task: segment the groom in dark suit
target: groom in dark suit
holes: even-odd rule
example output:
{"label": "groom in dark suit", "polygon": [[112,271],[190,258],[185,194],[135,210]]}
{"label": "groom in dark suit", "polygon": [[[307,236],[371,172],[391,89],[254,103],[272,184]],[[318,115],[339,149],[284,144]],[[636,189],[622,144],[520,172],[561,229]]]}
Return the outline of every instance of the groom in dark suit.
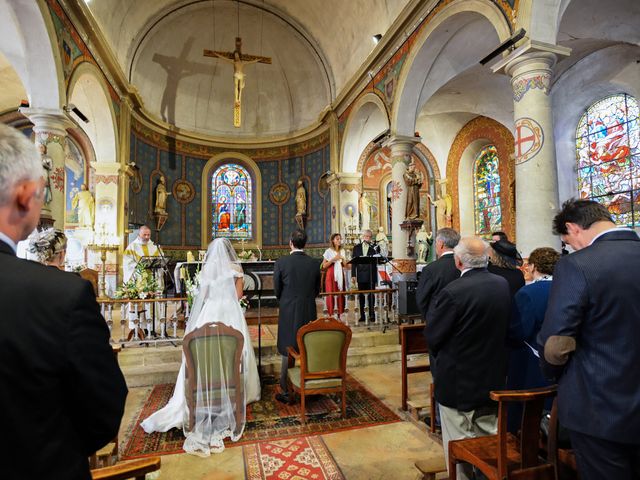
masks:
{"label": "groom in dark suit", "polygon": [[569,430],[572,446],[576,452],[579,473],[582,480],[603,479],[640,479],[640,283],[637,276],[640,271],[640,237],[630,228],[617,228],[605,206],[591,200],[568,200],[553,221],[554,233],[560,234],[562,240],[577,252],[562,257],[555,266],[549,301],[538,341],[544,348],[543,354],[545,371],[558,379],[558,411],[560,423]]}
{"label": "groom in dark suit", "polygon": [[1,478],[6,479],[58,479],[63,480],[90,479],[87,457],[113,439],[118,431],[127,393],[126,385],[109,343],[109,332],[95,299],[91,285],[76,275],[16,257],[16,243],[27,238],[37,225],[44,200],[44,184],[41,160],[33,144],[20,132],[0,124],[0,303],[2,310],[0,321],[0,419],[6,438],[5,445],[0,451]]}
{"label": "groom in dark suit", "polygon": [[276,394],[276,399],[284,403],[289,403],[289,397],[287,393],[287,382],[288,360],[287,347],[292,346],[297,348],[296,336],[299,329],[317,317],[315,300],[320,291],[320,263],[308,256],[303,250],[307,241],[307,236],[305,231],[298,229],[291,234],[290,241],[290,254],[277,260],[274,267],[274,286],[275,294],[279,301],[279,313],[277,347],[282,357],[280,381],[281,393]]}

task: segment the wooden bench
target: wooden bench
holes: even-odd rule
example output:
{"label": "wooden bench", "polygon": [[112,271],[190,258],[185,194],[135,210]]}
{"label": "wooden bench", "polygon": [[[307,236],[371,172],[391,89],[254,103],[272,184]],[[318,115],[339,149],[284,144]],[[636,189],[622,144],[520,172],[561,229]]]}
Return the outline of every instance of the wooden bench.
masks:
{"label": "wooden bench", "polygon": [[432,458],[424,460],[420,460],[415,462],[415,466],[419,471],[421,475],[420,480],[435,480],[438,473],[446,472],[446,465],[443,457],[436,458]]}
{"label": "wooden bench", "polygon": [[[428,354],[428,350],[425,337],[423,336],[424,324],[413,324],[411,325],[400,325],[399,330],[401,349],[402,379],[402,411],[408,410],[408,375],[410,374],[430,371],[430,365],[422,365],[408,366],[408,355]],[[429,390],[430,400],[431,432],[435,434],[435,403],[432,383]]]}

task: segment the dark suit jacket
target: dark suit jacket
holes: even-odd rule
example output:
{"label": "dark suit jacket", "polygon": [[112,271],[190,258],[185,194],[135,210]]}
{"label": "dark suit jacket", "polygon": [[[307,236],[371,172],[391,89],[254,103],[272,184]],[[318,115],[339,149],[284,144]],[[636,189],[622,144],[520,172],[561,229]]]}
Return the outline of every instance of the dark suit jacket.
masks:
{"label": "dark suit jacket", "polygon": [[429,309],[430,303],[434,301],[438,293],[447,285],[454,280],[460,277],[460,271],[456,268],[453,253],[439,257],[441,258],[425,266],[421,272],[416,292],[416,299],[417,305],[424,320],[426,321],[426,316]]}
{"label": "dark suit jacket", "polygon": [[0,421],[8,438],[0,452],[1,478],[6,479],[89,479],[88,456],[113,439],[118,431],[127,393],[126,385],[109,343],[108,327],[100,312],[90,283],[73,274],[16,257],[8,245],[0,240],[0,303],[2,310],[0,321]]}
{"label": "dark suit jacket", "polygon": [[317,319],[315,299],[320,291],[320,263],[302,252],[295,252],[278,259],[274,267],[274,288],[276,296],[279,300],[279,313],[277,346],[280,355],[287,355],[287,346],[297,346],[296,336],[299,329],[311,321]]}
{"label": "dark suit jacket", "polygon": [[578,432],[616,442],[639,444],[640,420],[640,283],[637,276],[640,271],[640,238],[632,231],[619,231],[605,234],[588,247],[561,258],[556,265],[548,307],[538,340],[543,346],[551,336],[566,336],[575,338],[576,350],[568,361],[559,382],[558,398],[559,418],[563,426]]}
{"label": "dark suit jacket", "polygon": [[[377,268],[375,264],[365,265],[367,264],[360,265],[352,264],[352,276],[356,279],[358,283],[370,283],[373,285],[377,285]],[[363,245],[361,243],[354,246],[352,256],[352,258],[363,256]],[[373,246],[370,245],[366,256],[372,256],[376,253]]]}
{"label": "dark suit jacket", "polygon": [[429,327],[425,332],[430,353],[436,357],[436,367],[433,372],[435,385],[435,396],[438,403],[462,411],[468,411],[493,404],[489,397],[489,391],[504,388],[506,369],[505,341],[511,301],[507,282],[501,277],[491,274],[485,269],[473,269],[444,287],[428,311]]}
{"label": "dark suit jacket", "polygon": [[502,277],[508,282],[511,296],[513,298],[517,291],[525,285],[524,273],[518,269],[512,269],[500,267],[494,266],[496,265],[489,264],[488,269],[489,272]]}

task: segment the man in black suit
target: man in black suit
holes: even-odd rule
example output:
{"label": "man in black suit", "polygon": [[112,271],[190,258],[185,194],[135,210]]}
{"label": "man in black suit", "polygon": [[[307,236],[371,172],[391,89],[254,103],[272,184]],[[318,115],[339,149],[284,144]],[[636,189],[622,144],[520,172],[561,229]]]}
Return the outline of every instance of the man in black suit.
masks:
{"label": "man in black suit", "polygon": [[544,346],[543,367],[550,376],[559,378],[558,409],[560,423],[569,430],[572,446],[576,450],[579,473],[583,480],[600,479],[630,480],[640,478],[640,285],[637,278],[640,271],[640,239],[634,231],[626,228],[616,228],[608,211],[602,204],[587,200],[568,200],[553,221],[554,232],[577,252],[562,257],[556,265],[548,306],[538,340]]}
{"label": "man in black suit", "polygon": [[[352,277],[356,278],[359,290],[371,290],[375,289],[377,282],[377,268],[375,263],[367,264],[354,264],[352,266]],[[353,250],[352,257],[370,257],[378,253],[375,247],[372,243],[372,234],[371,230],[364,230],[362,234],[363,239],[361,243],[354,246]],[[374,294],[367,294],[367,301],[369,308],[369,318],[371,322],[375,322],[375,301]],[[360,310],[360,316],[359,321],[364,322],[366,318],[365,313],[365,294],[358,294]]]}
{"label": "man in black suit", "polygon": [[297,349],[296,335],[299,329],[317,317],[315,300],[320,291],[320,263],[308,256],[303,250],[307,241],[307,236],[305,231],[298,229],[291,234],[289,245],[291,249],[290,255],[279,258],[276,262],[274,268],[274,286],[275,294],[279,301],[279,313],[277,347],[282,357],[280,380],[281,393],[276,394],[276,399],[284,403],[289,403],[290,399],[287,393],[287,382],[288,360],[287,349],[290,345]]}
{"label": "man in black suit", "polygon": [[[432,372],[435,383],[435,395],[440,411],[444,452],[448,461],[448,445],[450,440],[493,434],[497,432],[497,406],[489,397],[489,391],[504,388],[506,369],[505,341],[511,303],[508,284],[503,278],[487,272],[488,244],[479,238],[468,237],[461,240],[454,250],[454,259],[461,276],[444,287],[431,305],[427,314],[429,325],[426,331],[426,338],[431,353],[436,359],[436,368]],[[473,474],[468,464],[460,464],[457,470],[459,479],[472,478]]]}
{"label": "man in black suit", "polygon": [[95,299],[91,285],[78,276],[16,257],[16,244],[27,237],[37,225],[44,198],[43,170],[38,152],[22,133],[0,124],[0,304],[3,310],[0,322],[0,418],[7,440],[0,452],[1,478],[6,479],[90,479],[87,457],[113,439],[118,431],[127,393],[126,385],[109,343],[109,332]]}
{"label": "man in black suit", "polygon": [[451,228],[441,228],[436,233],[435,244],[435,248],[437,260],[427,265],[422,269],[416,292],[416,299],[418,307],[423,318],[423,320],[428,321],[426,317],[430,304],[444,287],[460,276],[460,272],[456,267],[454,259],[454,249],[457,245],[460,239],[458,232]]}

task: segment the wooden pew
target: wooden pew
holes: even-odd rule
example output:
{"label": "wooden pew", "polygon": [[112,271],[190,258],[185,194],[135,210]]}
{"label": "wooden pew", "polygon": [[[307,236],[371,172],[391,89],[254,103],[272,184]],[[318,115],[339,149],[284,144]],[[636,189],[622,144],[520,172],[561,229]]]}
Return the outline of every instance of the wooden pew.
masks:
{"label": "wooden pew", "polygon": [[[423,334],[424,324],[413,324],[411,325],[400,325],[399,332],[401,347],[402,381],[402,410],[406,411],[408,408],[407,402],[408,398],[408,375],[414,373],[425,372],[430,371],[430,365],[426,365],[408,366],[408,356],[418,354],[427,354],[428,350],[425,338]],[[433,391],[433,383],[430,386],[430,404],[431,426],[431,432],[435,434],[435,401]]]}

